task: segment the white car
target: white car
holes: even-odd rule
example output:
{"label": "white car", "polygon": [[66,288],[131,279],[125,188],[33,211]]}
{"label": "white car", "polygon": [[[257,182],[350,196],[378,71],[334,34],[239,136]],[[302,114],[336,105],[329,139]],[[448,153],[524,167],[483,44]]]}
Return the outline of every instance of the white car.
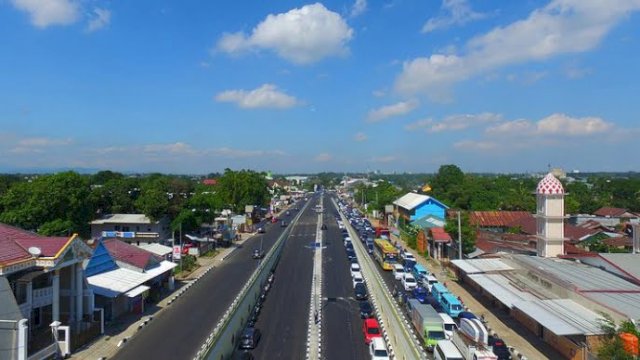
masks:
{"label": "white car", "polygon": [[445,333],[446,338],[450,340],[452,337],[454,332],[458,329],[457,325],[452,318],[448,314],[444,313],[439,313],[439,314],[443,321],[443,325]]}
{"label": "white car", "polygon": [[411,291],[417,287],[417,282],[413,275],[409,273],[405,273],[402,278],[401,282],[403,287],[405,291]]}
{"label": "white car", "polygon": [[376,337],[371,339],[371,343],[369,345],[369,353],[371,357],[371,360],[389,360],[389,357],[386,345],[382,337]]}
{"label": "white car", "polygon": [[396,280],[402,280],[402,278],[405,273],[404,268],[402,265],[398,264],[393,264],[393,267],[392,272]]}
{"label": "white car", "polygon": [[428,288],[429,293],[431,292],[431,288],[434,283],[438,283],[437,277],[436,279],[435,276],[431,275],[428,275],[422,279],[422,284],[427,290]]}
{"label": "white car", "polygon": [[361,273],[359,272],[354,272],[356,273],[352,273],[352,279],[354,289],[356,285],[358,283],[364,283],[364,280]]}
{"label": "white car", "polygon": [[403,262],[411,261],[416,262],[414,255],[407,251],[405,251],[402,255]]}
{"label": "white car", "polygon": [[351,263],[351,267],[350,268],[352,277],[353,277],[355,273],[360,273],[360,265],[357,263]]}

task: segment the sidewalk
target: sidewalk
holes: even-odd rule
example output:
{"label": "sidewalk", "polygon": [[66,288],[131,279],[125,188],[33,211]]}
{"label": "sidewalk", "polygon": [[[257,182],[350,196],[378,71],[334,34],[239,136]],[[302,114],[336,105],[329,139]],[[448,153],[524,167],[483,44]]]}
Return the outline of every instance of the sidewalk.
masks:
{"label": "sidewalk", "polygon": [[555,351],[551,346],[537,337],[508,314],[490,306],[487,300],[480,295],[482,294],[472,293],[465,287],[461,286],[451,272],[447,268],[444,272],[441,264],[437,260],[430,258],[428,260],[409,247],[399,238],[392,234],[391,236],[392,240],[402,244],[404,248],[411,252],[420,264],[424,266],[442,283],[446,282],[446,286],[456,295],[460,297],[464,305],[468,307],[473,313],[479,316],[484,315],[490,328],[510,346],[514,348],[528,359],[532,360],[545,359],[559,359],[563,358],[560,354]]}
{"label": "sidewalk", "polygon": [[200,266],[183,279],[176,279],[174,291],[168,293],[156,304],[145,306],[145,310],[144,314],[133,314],[125,316],[105,326],[105,334],[99,336],[92,342],[73,353],[71,357],[78,359],[103,359],[110,358],[116,354],[119,348],[119,344],[121,345],[133,336],[156,316],[169,307],[174,297],[178,296],[188,289],[187,285],[192,282],[196,281],[214,266],[223,261],[225,257],[235,250],[248,239],[255,235],[255,233],[244,233],[240,235],[240,240],[234,243],[231,247],[221,249],[215,256],[209,257],[200,257],[196,260]]}

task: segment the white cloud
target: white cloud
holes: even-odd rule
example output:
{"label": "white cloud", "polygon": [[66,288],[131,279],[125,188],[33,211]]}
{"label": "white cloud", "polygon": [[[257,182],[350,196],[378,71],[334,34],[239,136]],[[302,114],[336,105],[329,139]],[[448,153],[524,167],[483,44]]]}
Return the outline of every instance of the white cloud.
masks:
{"label": "white cloud", "polygon": [[320,3],[316,3],[291,10],[289,12],[274,15],[270,14],[252,30],[250,35],[240,32],[223,34],[217,44],[217,50],[231,54],[236,54],[247,50],[262,49],[272,50],[281,57],[296,64],[309,64],[331,56],[341,56],[348,53],[347,44],[353,36],[353,31],[339,14],[331,11]]}
{"label": "white cloud", "polygon": [[317,155],[314,160],[317,162],[327,162],[331,160],[332,158],[332,156],[330,154],[326,153],[321,153]]}
{"label": "white cloud", "polygon": [[473,11],[467,1],[468,0],[443,0],[442,7],[442,11],[446,14],[431,18],[425,24],[422,29],[422,32],[427,33],[435,30],[447,28],[456,25],[463,25],[469,22],[482,19],[487,17],[487,14],[479,13]]}
{"label": "white cloud", "polygon": [[41,28],[45,28],[52,25],[66,25],[74,23],[79,18],[79,6],[77,2],[72,0],[12,0],[14,7],[29,14],[31,22],[34,26]]}
{"label": "white cloud", "polygon": [[495,142],[489,141],[462,140],[453,144],[454,148],[459,150],[482,151],[493,150],[499,147],[499,144]]}
{"label": "white cloud", "polygon": [[250,150],[236,149],[225,147],[214,149],[207,152],[218,156],[230,158],[250,158],[254,157],[275,156],[284,156],[287,154],[283,151],[279,150]]}
{"label": "white cloud", "polygon": [[267,108],[284,109],[293,107],[299,104],[299,102],[296,98],[278,90],[276,86],[271,84],[265,84],[256,89],[248,91],[244,90],[229,90],[221,92],[215,96],[215,100],[219,102],[231,102],[242,108],[252,109],[259,108]]}
{"label": "white cloud", "polygon": [[584,77],[592,73],[592,69],[586,67],[582,67],[574,63],[569,65],[564,68],[564,73],[567,78],[572,79],[579,79]]}
{"label": "white cloud", "polygon": [[424,119],[405,126],[405,130],[416,130],[425,129],[429,132],[433,133],[447,131],[458,131],[467,129],[471,127],[502,121],[502,116],[498,114],[486,112],[488,113],[470,114],[457,114],[448,116],[438,122],[431,119]]}
{"label": "white cloud", "polygon": [[547,136],[545,135],[562,136],[585,136],[603,134],[611,131],[614,127],[613,123],[608,122],[598,117],[590,117],[576,118],[563,114],[556,113],[551,115],[536,122],[522,119],[503,123],[486,129],[486,133],[492,135]]}
{"label": "white cloud", "polygon": [[143,151],[146,153],[165,153],[177,155],[193,155],[198,153],[191,145],[180,142],[175,143],[165,144],[151,144],[143,146]]}
{"label": "white cloud", "polygon": [[89,32],[92,32],[103,28],[109,25],[111,18],[111,11],[106,9],[95,8],[93,12],[94,14],[93,18],[89,22],[86,30]]}
{"label": "white cloud", "polygon": [[59,146],[70,145],[73,141],[69,138],[61,139],[57,138],[37,137],[33,137],[29,138],[24,138],[19,140],[17,144],[20,146],[43,147],[55,146]]}
{"label": "white cloud", "polygon": [[385,96],[386,92],[383,90],[375,90],[371,92],[374,97],[381,97]]}
{"label": "white cloud", "polygon": [[640,1],[636,0],[601,1],[597,0],[553,0],[549,4],[530,13],[526,19],[520,20],[503,27],[497,27],[485,34],[473,38],[467,42],[462,53],[457,55],[433,54],[427,57],[420,57],[405,62],[401,73],[396,79],[395,88],[402,93],[409,94],[423,92],[436,101],[447,95],[455,83],[466,80],[474,76],[494,70],[505,66],[533,61],[541,61],[561,54],[585,52],[594,49],[615,25],[626,18],[630,13],[640,9]]}
{"label": "white cloud", "polygon": [[355,0],[350,13],[351,18],[356,17],[362,14],[366,11],[367,7],[367,0]]}
{"label": "white cloud", "polygon": [[404,115],[409,113],[418,107],[419,103],[415,100],[405,101],[399,102],[395,104],[384,106],[380,108],[372,110],[369,113],[367,119],[368,122],[378,122],[390,117]]}
{"label": "white cloud", "polygon": [[359,142],[363,142],[367,140],[368,138],[368,137],[365,133],[361,132],[357,132],[354,137],[355,141]]}

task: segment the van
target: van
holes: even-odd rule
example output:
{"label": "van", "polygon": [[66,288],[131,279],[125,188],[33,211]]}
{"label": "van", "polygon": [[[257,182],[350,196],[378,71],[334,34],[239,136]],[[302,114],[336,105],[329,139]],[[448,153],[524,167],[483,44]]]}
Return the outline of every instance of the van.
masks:
{"label": "van", "polygon": [[464,309],[461,302],[457,297],[450,293],[443,293],[440,298],[440,302],[445,312],[449,315],[453,317],[458,317],[460,312],[462,312]]}
{"label": "van", "polygon": [[449,340],[440,340],[437,344],[434,350],[434,358],[437,360],[463,360],[463,356],[454,344]]}
{"label": "van", "polygon": [[432,275],[428,275],[424,277],[423,276],[422,282],[424,287],[430,292],[433,284],[438,283],[438,280]]}
{"label": "van", "polygon": [[439,313],[439,314],[443,321],[443,324],[445,332],[446,338],[450,340],[452,338],[454,330],[455,331],[457,331],[457,325],[454,321],[452,317],[445,313]]}
{"label": "van", "polygon": [[419,264],[415,264],[413,267],[412,272],[414,276],[417,280],[420,280],[429,275],[428,271],[421,265]]}

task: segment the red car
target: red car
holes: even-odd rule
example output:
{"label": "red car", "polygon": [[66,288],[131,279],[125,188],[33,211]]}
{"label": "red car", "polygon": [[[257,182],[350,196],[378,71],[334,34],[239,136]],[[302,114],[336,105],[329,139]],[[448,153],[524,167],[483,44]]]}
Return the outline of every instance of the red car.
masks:
{"label": "red car", "polygon": [[378,322],[375,318],[368,318],[363,321],[363,331],[365,338],[365,344],[369,344],[373,338],[380,337],[382,336]]}
{"label": "red car", "polygon": [[274,216],[271,218],[271,222],[273,223],[277,223],[278,222],[278,218]]}

